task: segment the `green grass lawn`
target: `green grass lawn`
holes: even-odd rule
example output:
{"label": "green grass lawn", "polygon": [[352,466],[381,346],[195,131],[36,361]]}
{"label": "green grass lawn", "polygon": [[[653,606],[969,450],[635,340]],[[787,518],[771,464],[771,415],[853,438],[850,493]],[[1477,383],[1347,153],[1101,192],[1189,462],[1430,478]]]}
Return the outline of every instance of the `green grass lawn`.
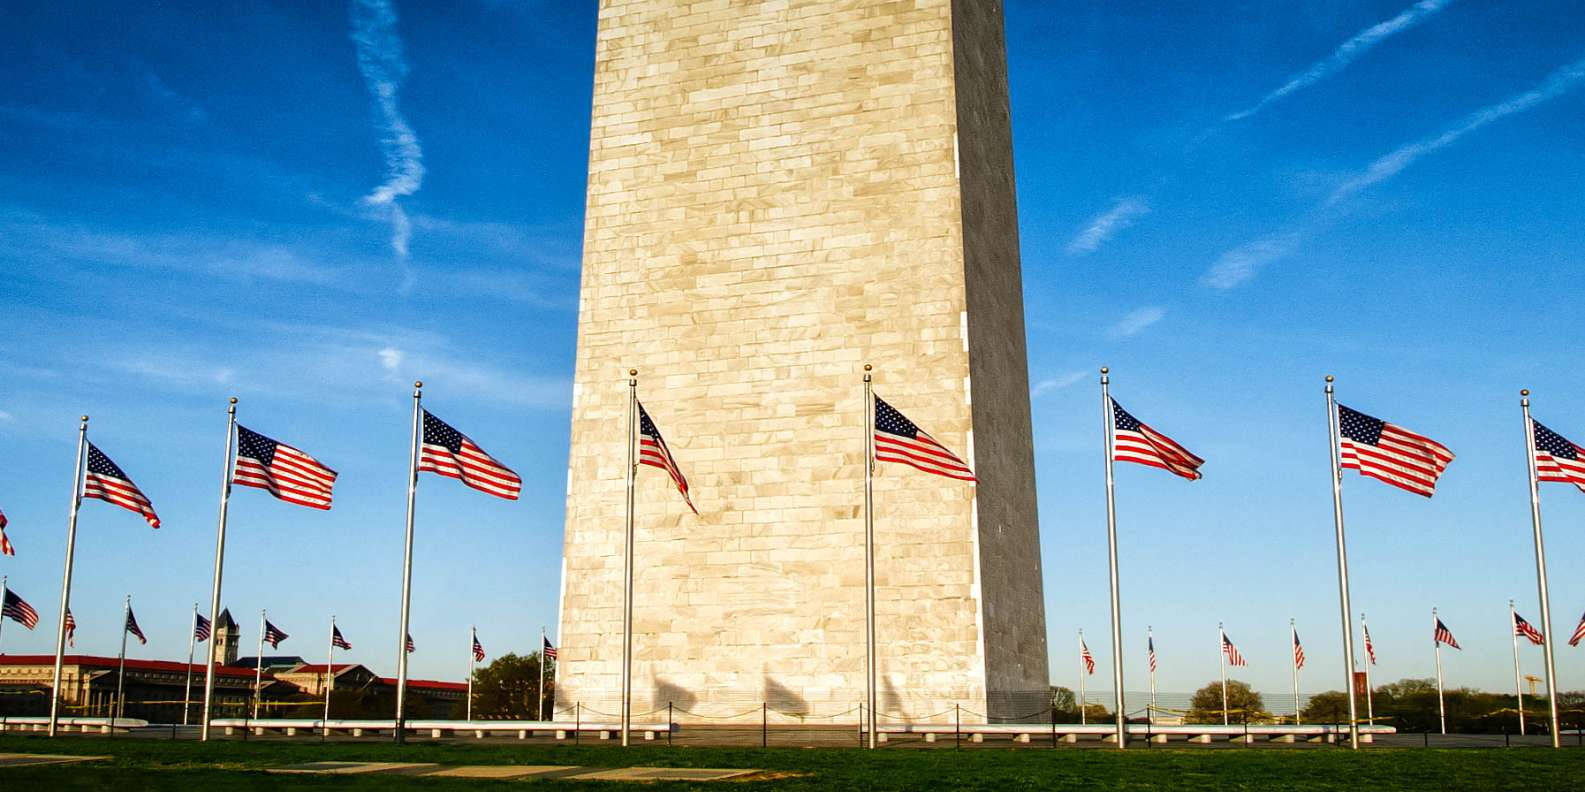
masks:
{"label": "green grass lawn", "polygon": [[[0,790],[86,789],[461,789],[517,782],[391,777],[278,776],[259,772],[262,768],[323,760],[409,761],[448,764],[533,764],[594,766],[748,767],[799,774],[750,784],[753,789],[921,789],[1052,790],[1056,789],[1301,790],[1585,789],[1585,751],[1534,748],[1498,749],[1371,749],[1357,754],[1343,749],[1241,748],[1138,748],[1122,753],[1100,749],[1019,750],[996,748],[864,751],[846,748],[794,749],[640,747],[625,751],[616,746],[526,746],[415,742],[407,745],[270,741],[197,743],[138,739],[76,738],[53,740],[31,735],[0,735],[0,752],[109,755],[113,761],[93,765],[0,769]],[[746,789],[742,783],[666,784],[666,788]],[[539,782],[540,786],[589,786],[592,782]]]}

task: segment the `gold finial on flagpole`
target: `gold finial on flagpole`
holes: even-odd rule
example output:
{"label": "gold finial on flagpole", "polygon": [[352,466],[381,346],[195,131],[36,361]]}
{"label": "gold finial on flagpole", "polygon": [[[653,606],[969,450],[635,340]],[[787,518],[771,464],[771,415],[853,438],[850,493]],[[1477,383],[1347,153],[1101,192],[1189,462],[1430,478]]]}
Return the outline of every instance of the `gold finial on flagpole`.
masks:
{"label": "gold finial on flagpole", "polygon": [[1527,388],[1520,391],[1521,396],[1526,396],[1526,397],[1530,395],[1530,391]]}

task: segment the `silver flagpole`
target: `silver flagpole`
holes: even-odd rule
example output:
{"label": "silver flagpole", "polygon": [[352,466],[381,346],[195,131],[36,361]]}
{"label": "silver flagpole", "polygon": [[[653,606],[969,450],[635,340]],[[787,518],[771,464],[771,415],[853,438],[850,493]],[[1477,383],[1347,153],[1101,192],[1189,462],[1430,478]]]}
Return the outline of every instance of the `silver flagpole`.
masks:
{"label": "silver flagpole", "polygon": [[79,436],[77,448],[66,546],[53,674],[51,708],[47,734],[52,737],[57,736],[58,712],[61,697],[62,667],[74,556],[76,527],[85,473],[84,462],[88,416],[83,414],[80,419]]}
{"label": "silver flagpole", "polygon": [[257,720],[259,716],[259,709],[261,704],[262,664],[262,649],[264,641],[265,626],[267,622],[265,609],[261,609],[258,645],[256,657],[256,675],[254,691],[252,713],[253,719]]}
{"label": "silver flagpole", "polygon": [[[476,627],[470,625],[470,643],[468,649],[468,668],[467,689],[466,720],[472,722],[473,688],[475,669],[475,656],[472,643],[476,641]],[[542,716],[542,705],[539,712]]]}
{"label": "silver flagpole", "polygon": [[1348,705],[1350,746],[1352,750],[1359,750],[1359,736],[1357,712],[1357,701],[1354,684],[1355,664],[1353,644],[1350,593],[1341,488],[1340,430],[1338,424],[1338,412],[1334,392],[1334,377],[1327,374],[1325,389],[1330,446],[1331,469],[1340,602]]}
{"label": "silver flagpole", "polygon": [[1543,636],[1544,660],[1549,706],[1549,723],[1552,747],[1560,748],[1559,722],[1556,687],[1556,679],[1548,583],[1540,508],[1536,462],[1534,423],[1529,410],[1529,390],[1521,390],[1521,404],[1524,416],[1527,440],[1529,479],[1541,625]]}
{"label": "silver flagpole", "polygon": [[[539,676],[538,697],[536,710],[536,719],[540,720],[544,720],[544,673],[546,660],[544,652],[544,648],[546,641],[545,629],[542,625],[541,638],[541,647],[539,667]],[[470,658],[473,656],[470,651]]]}
{"label": "silver flagpole", "polygon": [[865,522],[866,604],[866,710],[864,717],[867,734],[867,747],[874,750],[877,746],[877,652],[876,639],[874,539],[873,508],[874,436],[874,404],[871,365],[865,363],[863,379],[865,390],[865,409],[866,413],[864,506]]}
{"label": "silver flagpole", "polygon": [[126,649],[127,624],[130,613],[130,593],[126,598],[122,623],[123,628],[121,635],[120,652],[118,658],[117,688],[115,704],[112,714],[112,730],[116,719],[124,716],[124,668]]}
{"label": "silver flagpole", "polygon": [[623,656],[621,682],[621,744],[625,749],[630,743],[632,632],[633,628],[634,514],[636,475],[637,414],[636,381],[637,369],[629,369],[629,402],[628,409],[626,509],[624,552]]}
{"label": "silver flagpole", "polygon": [[1514,601],[1510,599],[1510,630],[1512,641],[1512,649],[1518,718],[1519,722],[1519,732],[1521,736],[1525,736],[1525,728],[1523,702],[1523,693],[1521,683],[1521,674],[1517,627],[1517,618]]}
{"label": "silver flagpole", "polygon": [[[1372,662],[1367,648],[1367,655],[1363,665],[1366,685],[1367,715],[1367,723],[1374,726],[1373,695],[1373,684],[1371,680],[1371,668]],[[1368,627],[1365,619],[1365,615],[1362,611],[1361,616],[1362,630],[1368,633]]]}
{"label": "silver flagpole", "polygon": [[1290,630],[1293,644],[1290,648],[1291,661],[1293,670],[1292,675],[1293,694],[1295,702],[1295,725],[1300,725],[1302,717],[1301,712],[1299,689],[1299,671],[1297,653],[1298,641],[1296,633],[1296,627],[1294,619],[1290,617]]}
{"label": "silver flagpole", "polygon": [[196,624],[198,616],[198,605],[195,601],[193,608],[193,615],[189,637],[189,650],[184,691],[184,701],[182,725],[187,726],[189,721],[192,675],[192,670],[196,641]]}
{"label": "silver flagpole", "polygon": [[1078,706],[1080,715],[1081,725],[1087,725],[1087,719],[1085,702],[1086,678],[1087,675],[1083,655],[1085,648],[1083,637],[1083,631],[1081,628],[1078,633],[1081,643],[1081,650],[1079,658],[1079,699]]}
{"label": "silver flagpole", "polygon": [[419,449],[422,436],[422,417],[421,397],[422,381],[415,381],[413,395],[412,433],[408,482],[400,622],[400,630],[398,638],[398,672],[393,740],[398,744],[405,741],[405,698],[408,662],[406,643],[409,632],[410,594],[416,489],[418,478]]}
{"label": "silver flagpole", "polygon": [[229,499],[233,469],[233,460],[237,398],[232,397],[229,401],[225,449],[212,586],[209,616],[211,632],[206,653],[206,668],[203,707],[201,718],[201,742],[209,739],[216,666],[216,634],[221,597],[223,564]]}
{"label": "silver flagpole", "polygon": [[1219,635],[1218,652],[1222,694],[1222,711],[1223,725],[1229,725],[1229,714],[1226,666],[1226,646],[1225,631],[1220,621],[1218,627]]}
{"label": "silver flagpole", "polygon": [[1443,693],[1443,678],[1442,665],[1440,657],[1440,640],[1435,637],[1436,626],[1439,622],[1437,615],[1437,608],[1432,608],[1434,636],[1433,640],[1436,664],[1436,672],[1439,713],[1440,733],[1446,735],[1445,703]]}
{"label": "silver flagpole", "polygon": [[[1155,664],[1153,661],[1149,664],[1150,686],[1150,710],[1147,714],[1147,719],[1153,722],[1157,696],[1156,673]],[[1153,654],[1153,630],[1147,625],[1147,644],[1150,648],[1151,653]]]}
{"label": "silver flagpole", "polygon": [[1102,398],[1108,542],[1114,700],[1117,746],[1120,750],[1126,748],[1123,668],[1116,521],[1115,513],[1113,448],[1115,425],[1109,390],[1109,369],[1102,366],[1100,382]]}
{"label": "silver flagpole", "polygon": [[325,700],[321,734],[327,738],[330,732],[328,724],[330,718],[331,698],[334,681],[333,659],[335,644],[334,639],[336,631],[336,624],[334,614],[331,621],[332,630],[328,638],[326,673],[324,683]]}

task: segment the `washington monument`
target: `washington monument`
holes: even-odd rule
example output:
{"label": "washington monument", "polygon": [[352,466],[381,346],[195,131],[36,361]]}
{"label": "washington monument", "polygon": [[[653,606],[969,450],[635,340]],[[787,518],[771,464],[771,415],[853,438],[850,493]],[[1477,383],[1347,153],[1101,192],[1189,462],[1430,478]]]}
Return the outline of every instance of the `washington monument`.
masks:
{"label": "washington monument", "polygon": [[988,0],[604,0],[600,3],[561,596],[558,707],[615,714],[620,706],[628,369],[638,369],[638,396],[690,480],[696,517],[662,471],[643,467],[637,481],[632,691],[635,715],[673,705],[679,721],[769,707],[773,723],[799,713],[814,722],[855,708],[865,692],[864,478],[866,418],[861,369],[873,364],[875,392],[973,465],[978,485],[881,465],[874,482],[879,713],[890,721],[1026,714],[1046,707],[1048,675],[1002,8]]}

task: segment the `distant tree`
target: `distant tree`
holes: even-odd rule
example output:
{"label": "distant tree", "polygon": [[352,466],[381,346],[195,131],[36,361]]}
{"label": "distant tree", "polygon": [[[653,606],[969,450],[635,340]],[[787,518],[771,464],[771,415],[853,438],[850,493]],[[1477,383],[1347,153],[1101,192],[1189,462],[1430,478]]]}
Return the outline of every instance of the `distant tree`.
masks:
{"label": "distant tree", "polygon": [[[1346,723],[1348,716],[1348,701],[1346,692],[1333,690],[1312,695],[1301,711],[1302,720],[1306,723]],[[1362,703],[1360,707],[1360,718],[1365,717]]]}
{"label": "distant tree", "polygon": [[[538,652],[527,655],[507,654],[497,658],[487,665],[475,669],[473,717],[478,719],[538,720],[540,666],[541,658]],[[550,702],[554,692],[553,678],[554,664],[546,668],[546,710],[552,706]],[[453,716],[461,717],[466,707],[466,701],[453,705]]]}
{"label": "distant tree", "polygon": [[[1229,720],[1234,723],[1259,721],[1271,717],[1265,710],[1263,700],[1259,693],[1253,691],[1248,683],[1230,679],[1227,684],[1227,708],[1230,712]],[[1191,700],[1187,721],[1193,723],[1220,723],[1222,719],[1222,686],[1219,680],[1210,683],[1195,692]]]}
{"label": "distant tree", "polygon": [[1053,711],[1053,719],[1058,722],[1078,722],[1078,712],[1076,698],[1074,691],[1066,687],[1050,686],[1050,705]]}

